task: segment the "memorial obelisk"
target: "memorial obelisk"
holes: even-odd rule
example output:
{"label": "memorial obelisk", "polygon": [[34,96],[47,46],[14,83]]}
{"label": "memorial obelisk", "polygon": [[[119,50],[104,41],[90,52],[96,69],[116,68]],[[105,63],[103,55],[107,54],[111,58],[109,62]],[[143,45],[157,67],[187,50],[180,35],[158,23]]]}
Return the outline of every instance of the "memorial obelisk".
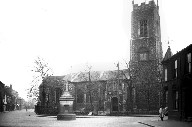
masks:
{"label": "memorial obelisk", "polygon": [[73,104],[74,98],[72,96],[69,91],[69,85],[67,80],[66,84],[66,88],[65,91],[63,90],[64,91],[62,95],[59,99],[60,104],[59,109],[59,114],[57,116],[57,120],[76,120],[76,114],[74,114],[73,109]]}

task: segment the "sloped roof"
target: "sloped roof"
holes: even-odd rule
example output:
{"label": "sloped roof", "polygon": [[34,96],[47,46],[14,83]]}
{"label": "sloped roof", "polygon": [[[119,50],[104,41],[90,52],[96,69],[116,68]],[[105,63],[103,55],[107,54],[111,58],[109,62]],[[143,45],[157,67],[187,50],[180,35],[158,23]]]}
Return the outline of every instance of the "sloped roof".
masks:
{"label": "sloped roof", "polygon": [[[50,82],[53,82],[49,84],[52,84],[56,82],[54,81],[61,81],[61,80],[73,82],[82,82],[89,81],[89,73],[87,72],[77,72],[79,73],[66,74],[68,75],[60,76],[50,76],[46,78],[47,81],[50,80]],[[91,71],[90,73],[90,77],[91,81],[97,81],[101,80],[99,81],[113,80],[118,78],[118,71],[116,70],[114,71]],[[119,79],[129,79],[129,73],[128,69],[123,69],[125,70],[119,70]]]}
{"label": "sloped roof", "polygon": [[[118,77],[118,71],[116,70],[114,71],[94,71],[90,72],[90,77],[91,81],[106,80],[110,80],[117,79]],[[87,81],[89,80],[89,76],[88,72],[80,72],[82,73],[78,73],[74,76],[73,77],[70,81],[73,82],[78,82]],[[129,74],[128,73],[128,69],[124,70],[120,70],[119,73],[119,79],[127,79]]]}
{"label": "sloped roof", "polygon": [[173,54],[172,54],[170,46],[169,46],[165,55],[163,59],[163,61],[165,61],[170,58],[171,58]]}
{"label": "sloped roof", "polygon": [[[170,59],[174,59],[175,58],[179,56],[177,55],[184,53],[186,51],[191,51],[192,45],[191,43],[190,45],[184,48],[180,51],[179,51],[173,55],[174,54],[170,53],[172,54],[171,57],[172,58],[168,58],[170,61]],[[161,62],[164,62],[166,60],[168,60],[166,59]]]}

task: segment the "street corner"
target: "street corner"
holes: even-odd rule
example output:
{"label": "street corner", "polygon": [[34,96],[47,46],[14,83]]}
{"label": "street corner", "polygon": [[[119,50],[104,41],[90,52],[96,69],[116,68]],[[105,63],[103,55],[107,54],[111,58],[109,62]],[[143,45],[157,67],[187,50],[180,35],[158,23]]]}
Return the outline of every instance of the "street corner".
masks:
{"label": "street corner", "polygon": [[154,127],[192,127],[192,123],[190,122],[186,122],[173,120],[169,120],[167,119],[162,121],[159,119],[155,120],[151,120],[138,122],[139,123],[147,126]]}

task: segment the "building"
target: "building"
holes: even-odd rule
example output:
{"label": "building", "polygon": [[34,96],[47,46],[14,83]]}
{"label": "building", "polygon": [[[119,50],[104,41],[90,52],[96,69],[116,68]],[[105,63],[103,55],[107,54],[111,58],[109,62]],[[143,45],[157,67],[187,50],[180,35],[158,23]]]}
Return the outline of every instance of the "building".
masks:
{"label": "building", "polygon": [[134,99],[133,97],[134,107],[134,111],[136,112],[141,111],[139,112],[157,113],[160,106],[161,100],[161,96],[160,92],[161,86],[161,69],[162,71],[160,64],[162,60],[162,49],[161,36],[160,23],[159,8],[158,3],[156,3],[152,0],[147,3],[145,2],[140,5],[134,3],[134,0],[133,0],[132,5],[133,3],[133,9],[131,19],[131,29],[130,52],[130,66],[132,81],[136,97]]}
{"label": "building", "polygon": [[4,111],[3,110],[4,100],[4,89],[5,85],[0,81],[0,112]]}
{"label": "building", "polygon": [[51,76],[46,78],[42,83],[39,88],[39,105],[49,108],[51,108],[51,107],[55,110],[57,110],[59,105],[59,99],[63,91],[65,90],[65,86],[66,82],[69,82],[70,86],[69,90],[75,99],[74,102],[74,109],[76,112],[80,112],[83,110],[86,112],[93,111],[97,115],[98,111],[102,111],[106,114],[112,114],[127,113],[127,111],[131,111],[131,100],[127,98],[131,96],[132,96],[131,90],[131,84],[128,72],[130,71],[126,70],[120,70],[118,71],[110,71],[98,72],[100,71],[84,72],[76,73],[63,76]]}
{"label": "building", "polygon": [[164,100],[164,106],[168,106],[169,111],[168,116],[169,119],[184,120],[191,120],[192,118],[192,103],[191,99],[192,93],[192,86],[191,63],[192,44],[189,46],[172,56],[171,50],[170,47],[168,49],[162,62],[163,68],[163,80]]}
{"label": "building", "polygon": [[[130,80],[117,71],[109,71],[104,73],[104,75],[108,75],[107,78],[102,76],[101,72],[95,73],[91,72],[92,77],[97,79],[92,79],[88,77],[83,73],[75,74],[70,76],[68,75],[64,76],[52,77],[49,77],[55,80],[44,81],[39,88],[40,92],[39,94],[41,105],[45,106],[49,106],[51,101],[53,102],[53,105],[57,105],[59,102],[59,98],[61,94],[62,85],[61,80],[70,81],[71,86],[75,89],[71,93],[75,98],[75,102],[74,106],[75,110],[79,110],[82,108],[86,108],[90,107],[95,109],[93,110],[103,110],[111,113],[125,111],[129,111],[133,113],[153,113],[157,113],[161,103],[161,74],[162,70],[160,65],[162,60],[162,51],[161,34],[160,25],[159,6],[152,0],[147,3],[141,3],[141,5],[135,4],[133,0],[133,6],[131,26],[130,55],[130,59],[129,66],[130,70],[128,75],[132,78]],[[50,86],[55,86],[52,88],[47,88],[48,82],[52,82]],[[55,100],[49,100],[54,96]],[[87,91],[91,88],[91,93]],[[75,81],[73,77],[77,77]],[[51,97],[48,93],[52,93]],[[92,94],[96,95],[98,96],[93,96]],[[53,92],[53,90],[57,92]]]}
{"label": "building", "polygon": [[3,83],[0,81],[0,112],[5,111],[10,111],[15,110],[17,109],[18,99],[19,97],[18,92],[12,89],[12,85],[8,86],[7,86]]}

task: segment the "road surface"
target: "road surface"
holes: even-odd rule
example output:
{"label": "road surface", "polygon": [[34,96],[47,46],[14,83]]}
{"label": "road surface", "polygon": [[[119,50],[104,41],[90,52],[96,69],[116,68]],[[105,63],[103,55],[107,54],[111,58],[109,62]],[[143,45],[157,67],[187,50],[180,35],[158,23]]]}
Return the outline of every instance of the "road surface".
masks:
{"label": "road surface", "polygon": [[58,121],[56,116],[47,116],[37,115],[33,112],[35,111],[31,109],[27,111],[25,110],[20,110],[2,113],[0,113],[0,126],[2,127],[6,126],[21,127],[64,127],[62,126],[69,127],[147,127],[148,125],[142,123],[145,123],[145,121],[157,121],[159,120],[158,116],[139,117],[117,116],[78,116],[77,115],[76,120],[70,121]]}

